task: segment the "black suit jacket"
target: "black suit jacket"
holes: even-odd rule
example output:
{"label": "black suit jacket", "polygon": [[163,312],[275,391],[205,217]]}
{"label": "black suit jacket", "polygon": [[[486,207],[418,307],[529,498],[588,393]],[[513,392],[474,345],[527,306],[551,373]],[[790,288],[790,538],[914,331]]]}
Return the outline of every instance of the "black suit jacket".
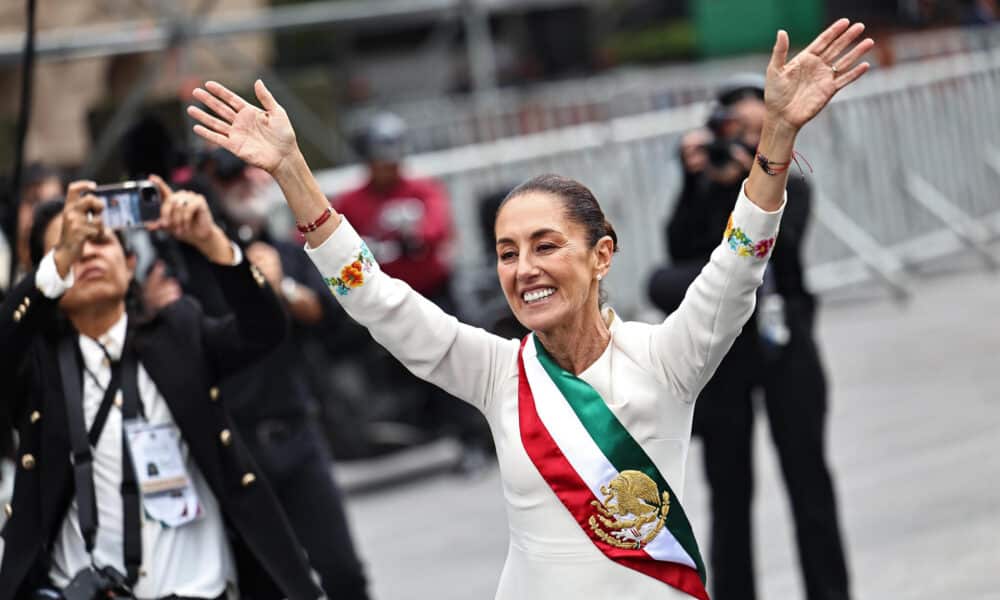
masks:
{"label": "black suit jacket", "polygon": [[[140,324],[130,317],[135,352],[166,401],[192,456],[219,502],[231,539],[243,598],[314,599],[322,595],[312,582],[306,560],[271,489],[264,482],[232,423],[216,382],[266,354],[285,337],[288,317],[260,273],[245,260],[240,266],[211,266],[233,312],[223,318],[206,317],[197,302],[184,298],[166,308],[154,319]],[[58,301],[46,298],[36,287],[34,273],[12,289],[0,308],[0,381],[4,381],[0,410],[9,414],[20,434],[13,501],[6,509],[10,517],[3,530],[5,549],[0,569],[0,600],[22,600],[47,581],[51,548],[73,496],[70,445],[64,395],[57,362],[57,345],[61,335],[73,335],[59,314]]]}

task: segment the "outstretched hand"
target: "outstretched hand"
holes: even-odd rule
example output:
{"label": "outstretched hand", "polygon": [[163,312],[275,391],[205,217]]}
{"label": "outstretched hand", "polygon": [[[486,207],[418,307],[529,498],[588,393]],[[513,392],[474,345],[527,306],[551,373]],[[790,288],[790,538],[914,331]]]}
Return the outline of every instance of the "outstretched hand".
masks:
{"label": "outstretched hand", "polygon": [[189,106],[186,112],[200,124],[194,126],[194,132],[203,138],[229,151],[246,162],[274,174],[285,159],[297,151],[296,136],[286,113],[275,100],[261,80],[256,80],[254,87],[255,93],[263,108],[258,108],[224,86],[214,81],[206,82],[204,88],[196,88],[192,95],[215,115],[195,106]]}
{"label": "outstretched hand", "polygon": [[[329,202],[309,168],[297,145],[295,134],[286,112],[275,100],[261,80],[257,80],[254,85],[255,93],[263,109],[256,107],[219,83],[210,81],[202,88],[195,89],[192,95],[214,114],[195,106],[188,106],[187,113],[198,122],[193,131],[204,139],[229,151],[247,163],[267,171],[279,185],[298,223],[314,223],[318,216],[331,210]],[[324,242],[340,223],[340,216],[334,211],[331,218],[305,235],[307,242],[313,247],[317,247]]]}
{"label": "outstretched hand", "polygon": [[836,93],[862,76],[871,66],[866,62],[854,64],[874,46],[874,41],[870,38],[854,43],[866,28],[863,23],[851,24],[848,19],[840,19],[824,31],[807,47],[792,59],[788,60],[789,40],[787,32],[779,30],[767,72],[765,91],[765,101],[770,115],[797,131],[814,117],[826,106]]}

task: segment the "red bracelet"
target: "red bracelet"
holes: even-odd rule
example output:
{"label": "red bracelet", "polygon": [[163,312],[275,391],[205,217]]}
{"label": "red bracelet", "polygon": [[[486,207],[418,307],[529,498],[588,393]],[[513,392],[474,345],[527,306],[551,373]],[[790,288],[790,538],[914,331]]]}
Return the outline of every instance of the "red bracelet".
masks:
{"label": "red bracelet", "polygon": [[296,224],[297,230],[302,233],[309,233],[315,231],[321,226],[332,216],[333,212],[332,207],[327,207],[317,219],[307,224]]}

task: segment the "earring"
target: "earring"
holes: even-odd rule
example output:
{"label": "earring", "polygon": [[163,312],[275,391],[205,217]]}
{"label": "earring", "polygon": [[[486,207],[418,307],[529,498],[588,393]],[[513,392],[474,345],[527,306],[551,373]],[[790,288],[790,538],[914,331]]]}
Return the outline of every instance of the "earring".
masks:
{"label": "earring", "polygon": [[598,274],[596,277],[597,281],[601,281],[602,279],[602,274]]}

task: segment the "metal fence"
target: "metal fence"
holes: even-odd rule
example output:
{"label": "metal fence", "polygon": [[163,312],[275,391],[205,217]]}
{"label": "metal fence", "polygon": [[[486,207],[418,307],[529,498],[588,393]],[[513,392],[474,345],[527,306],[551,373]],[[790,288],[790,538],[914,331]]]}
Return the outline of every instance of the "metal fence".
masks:
{"label": "metal fence", "polygon": [[360,128],[376,111],[387,110],[397,113],[410,124],[409,142],[413,151],[424,152],[530,134],[587,123],[600,122],[620,117],[675,107],[709,99],[722,81],[731,74],[749,71],[762,72],[767,63],[766,56],[752,56],[702,63],[653,68],[634,67],[617,69],[609,73],[578,79],[495,90],[488,92],[375,104],[352,110],[347,119],[349,129]]}
{"label": "metal fence", "polygon": [[[816,192],[813,225],[806,247],[807,276],[813,288],[821,293],[841,285],[875,279],[901,298],[908,293],[907,280],[924,261],[968,247],[976,251],[991,268],[996,262],[987,247],[1000,225],[1000,50],[989,50],[906,65],[869,74],[863,86],[846,90],[801,136],[797,148],[816,168],[808,177]],[[408,167],[414,173],[442,178],[450,189],[458,234],[456,259],[461,287],[470,291],[489,277],[494,258],[484,253],[479,214],[481,198],[541,172],[555,172],[581,180],[595,191],[624,243],[607,281],[613,305],[626,316],[649,309],[644,286],[651,271],[666,261],[663,227],[680,187],[680,170],[675,153],[680,134],[704,121],[706,106],[690,106],[411,157]],[[358,166],[319,173],[323,189],[332,195],[361,180]]]}
{"label": "metal fence", "polygon": [[[397,113],[410,123],[412,151],[425,152],[525,135],[558,128],[607,120],[680,106],[709,99],[725,78],[739,72],[762,72],[767,63],[767,54],[661,67],[630,67],[587,78],[502,89],[483,94],[467,94],[375,104],[354,109],[345,119],[349,128],[357,128],[378,110],[389,110]],[[1000,25],[989,27],[960,28],[894,35],[885,40],[888,56],[898,63],[921,61],[945,55],[970,53],[1000,46]]]}

